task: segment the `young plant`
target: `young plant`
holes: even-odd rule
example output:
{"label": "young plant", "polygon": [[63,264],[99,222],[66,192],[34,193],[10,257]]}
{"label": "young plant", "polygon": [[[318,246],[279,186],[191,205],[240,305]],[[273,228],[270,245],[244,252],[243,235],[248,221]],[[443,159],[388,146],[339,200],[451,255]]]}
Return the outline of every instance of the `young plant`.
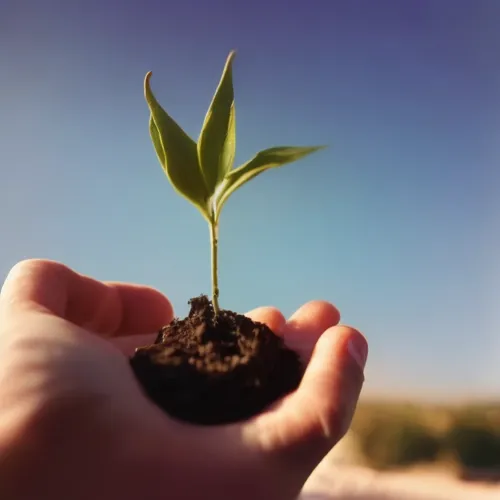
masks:
{"label": "young plant", "polygon": [[145,76],[145,96],[150,112],[149,128],[152,141],[162,168],[176,191],[196,206],[208,223],[210,230],[211,253],[212,302],[215,315],[219,312],[218,262],[218,226],[222,208],[229,197],[239,188],[265,170],[276,167],[295,161],[324,147],[295,147],[287,146],[275,147],[261,151],[248,161],[237,168],[233,169],[236,142],[235,133],[235,109],[232,76],[232,63],[236,52],[232,51],[228,57],[220,81],[205,118],[198,142],[191,139],[160,105],[151,90],[150,85],[151,71]]}

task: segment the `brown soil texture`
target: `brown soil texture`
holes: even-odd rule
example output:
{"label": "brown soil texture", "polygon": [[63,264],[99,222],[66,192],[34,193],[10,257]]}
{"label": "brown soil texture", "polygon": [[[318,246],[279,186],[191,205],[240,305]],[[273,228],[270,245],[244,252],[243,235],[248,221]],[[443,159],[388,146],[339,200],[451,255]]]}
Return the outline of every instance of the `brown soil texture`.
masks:
{"label": "brown soil texture", "polygon": [[256,322],[245,316],[222,309],[215,317],[211,302],[205,295],[189,300],[191,308],[188,318],[175,320],[161,329],[154,344],[138,348],[130,360],[131,367],[148,397],[172,417],[195,424],[210,425],[224,424],[244,420],[256,415],[283,396],[297,388],[304,372],[298,355],[284,345],[283,339],[275,334],[264,324]]}

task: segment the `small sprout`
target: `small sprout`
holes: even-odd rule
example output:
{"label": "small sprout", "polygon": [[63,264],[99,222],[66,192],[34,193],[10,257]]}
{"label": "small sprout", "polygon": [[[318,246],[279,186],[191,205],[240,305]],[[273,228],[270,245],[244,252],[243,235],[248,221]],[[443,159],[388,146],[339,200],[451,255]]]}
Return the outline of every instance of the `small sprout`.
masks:
{"label": "small sprout", "polygon": [[296,161],[324,147],[293,147],[289,146],[275,147],[261,151],[250,160],[233,170],[236,144],[234,92],[232,78],[232,63],[236,52],[232,51],[228,56],[221,79],[209,108],[197,143],[187,135],[159,104],[152,92],[150,86],[151,71],[146,76],[144,86],[146,99],[150,112],[149,128],[152,141],[161,166],[176,191],[194,204],[208,222],[210,230],[212,264],[212,302],[215,314],[219,313],[218,262],[218,226],[221,210],[228,198],[239,188],[263,171]]}

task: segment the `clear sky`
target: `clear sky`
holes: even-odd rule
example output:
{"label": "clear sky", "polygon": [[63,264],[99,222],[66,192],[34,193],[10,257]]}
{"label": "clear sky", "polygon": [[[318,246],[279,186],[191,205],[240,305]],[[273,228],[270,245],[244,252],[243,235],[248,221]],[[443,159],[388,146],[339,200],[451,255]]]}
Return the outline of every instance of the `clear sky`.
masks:
{"label": "clear sky", "polygon": [[260,305],[276,305],[287,315],[309,299],[322,298],[338,304],[345,322],[358,327],[370,339],[371,355],[367,371],[366,393],[428,394],[461,396],[500,395],[500,29],[500,3],[496,0],[392,0],[240,1],[80,0],[0,0],[0,277],[18,260],[30,257],[53,258],[98,278],[146,283],[169,295],[179,316],[186,314],[188,298],[210,292],[209,231],[198,211],[172,190],[157,161],[148,134],[148,113],[142,90],[144,74],[152,69],[152,87],[163,106],[196,139],[229,50],[237,49],[234,71],[237,113],[237,163],[245,161],[258,150],[271,146],[329,144],[330,148],[297,163],[265,173],[236,193],[224,208],[220,232],[220,268],[221,306],[242,312]]}

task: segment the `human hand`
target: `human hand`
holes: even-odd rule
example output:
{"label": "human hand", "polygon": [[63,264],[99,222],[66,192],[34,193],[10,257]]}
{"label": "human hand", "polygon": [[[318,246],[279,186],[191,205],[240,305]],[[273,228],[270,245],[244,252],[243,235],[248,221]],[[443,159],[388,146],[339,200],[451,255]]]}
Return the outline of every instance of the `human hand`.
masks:
{"label": "human hand", "polygon": [[349,427],[362,386],[367,347],[364,337],[354,329],[339,325],[339,313],[331,304],[319,301],[310,302],[299,309],[288,321],[275,308],[260,308],[248,314],[255,320],[265,322],[274,331],[284,336],[286,344],[297,351],[308,364],[299,388],[264,412],[246,422],[214,427],[195,426],[171,419],[145,397],[130,368],[128,358],[136,347],[151,342],[157,331],[173,317],[172,307],[165,297],[153,289],[134,285],[98,282],[51,261],[33,260],[19,263],[10,272],[0,295],[0,488],[3,500],[82,499],[158,500],[169,499],[231,499],[288,500],[296,497],[310,473]]}

